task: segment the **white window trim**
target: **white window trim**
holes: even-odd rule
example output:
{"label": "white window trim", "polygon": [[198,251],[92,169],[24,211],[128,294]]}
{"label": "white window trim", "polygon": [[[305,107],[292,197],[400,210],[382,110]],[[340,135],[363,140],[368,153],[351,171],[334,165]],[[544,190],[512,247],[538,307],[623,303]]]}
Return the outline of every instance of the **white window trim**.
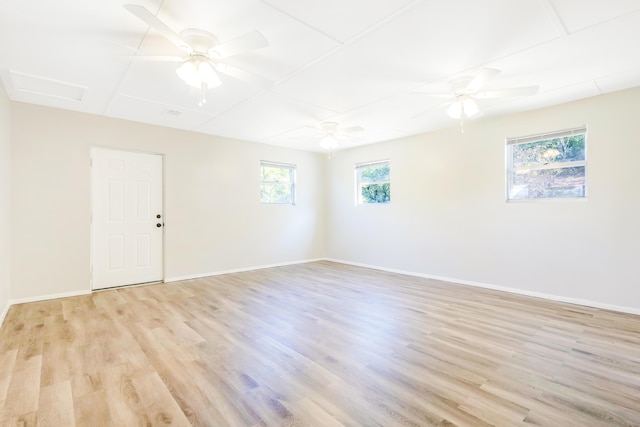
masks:
{"label": "white window trim", "polygon": [[[586,200],[588,188],[587,161],[587,153],[588,147],[587,140],[588,134],[586,125],[578,127],[557,131],[518,137],[509,137],[505,139],[506,145],[505,155],[506,171],[505,194],[505,201],[509,203],[538,202],[542,201],[547,202],[574,200]],[[573,167],[579,167],[581,166],[585,167],[585,183],[584,196],[580,197],[546,198],[511,199],[509,196],[510,176],[510,172],[542,170],[551,169],[557,169]],[[543,165],[532,166],[513,168],[513,157],[511,153],[510,147],[516,145],[572,136],[585,134],[585,159],[581,161],[563,162],[556,162]]]}
{"label": "white window trim", "polygon": [[260,203],[268,205],[289,205],[296,206],[296,176],[297,168],[296,164],[284,163],[280,162],[264,161],[260,161],[260,168],[265,167],[269,167],[284,168],[289,169],[290,175],[290,181],[286,183],[275,181],[266,181],[262,179],[262,174],[261,172],[260,187],[261,189],[263,184],[280,185],[289,185],[290,187],[291,200],[288,202],[279,203],[277,202],[263,202],[260,196]]}
{"label": "white window trim", "polygon": [[[361,183],[358,176],[358,169],[361,168],[381,164],[388,164],[391,171],[391,163],[390,159],[380,160],[356,163],[354,166],[355,198],[355,206],[383,206],[388,205],[392,202],[383,203],[363,203],[361,200]],[[391,172],[389,172],[389,181],[381,181],[376,183],[391,183]]]}

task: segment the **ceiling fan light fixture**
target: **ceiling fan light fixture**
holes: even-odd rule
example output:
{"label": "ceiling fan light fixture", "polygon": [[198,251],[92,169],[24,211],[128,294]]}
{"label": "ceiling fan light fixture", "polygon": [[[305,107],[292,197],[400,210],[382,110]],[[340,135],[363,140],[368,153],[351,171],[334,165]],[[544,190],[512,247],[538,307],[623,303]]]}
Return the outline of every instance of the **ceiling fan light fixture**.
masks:
{"label": "ceiling fan light fixture", "polygon": [[330,135],[326,135],[320,140],[320,144],[321,148],[328,150],[334,150],[339,147],[338,146],[338,140],[333,135],[329,134]]}
{"label": "ceiling fan light fixture", "polygon": [[471,117],[475,116],[478,112],[479,108],[477,104],[474,100],[470,98],[467,98],[463,101],[462,106],[463,104],[463,108],[462,110],[466,117]]}
{"label": "ceiling fan light fixture", "polygon": [[201,89],[204,82],[208,89],[216,87],[222,84],[218,76],[211,63],[205,59],[195,58],[191,58],[185,62],[175,71],[184,82],[190,86]]}
{"label": "ceiling fan light fixture", "polygon": [[477,114],[479,110],[477,103],[474,100],[467,96],[461,96],[451,103],[451,104],[447,110],[447,113],[452,119],[469,118]]}
{"label": "ceiling fan light fixture", "polygon": [[186,83],[191,86],[199,87],[200,83],[198,79],[198,69],[197,65],[193,59],[189,59],[177,68],[176,72],[179,77]]}
{"label": "ceiling fan light fixture", "polygon": [[454,119],[459,119],[461,115],[462,107],[462,105],[460,101],[456,100],[451,103],[447,110],[447,115],[450,117]]}

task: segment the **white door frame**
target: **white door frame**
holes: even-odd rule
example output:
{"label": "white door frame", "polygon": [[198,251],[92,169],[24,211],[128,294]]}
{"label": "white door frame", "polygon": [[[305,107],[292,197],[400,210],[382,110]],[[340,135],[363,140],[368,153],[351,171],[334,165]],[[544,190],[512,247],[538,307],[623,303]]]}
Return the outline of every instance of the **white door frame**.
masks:
{"label": "white door frame", "polygon": [[109,287],[95,288],[93,279],[94,259],[94,211],[94,198],[93,157],[94,149],[109,150],[119,152],[136,153],[160,156],[161,162],[161,199],[161,213],[162,217],[160,221],[162,223],[161,254],[160,260],[161,266],[161,276],[160,280],[141,283],[134,283],[122,285],[117,285],[110,288],[122,286],[136,285],[154,283],[163,283],[166,276],[165,269],[165,227],[166,223],[165,202],[165,153],[143,151],[102,146],[90,146],[90,204],[89,208],[90,214],[90,280],[90,289],[94,291],[99,290],[110,289]]}

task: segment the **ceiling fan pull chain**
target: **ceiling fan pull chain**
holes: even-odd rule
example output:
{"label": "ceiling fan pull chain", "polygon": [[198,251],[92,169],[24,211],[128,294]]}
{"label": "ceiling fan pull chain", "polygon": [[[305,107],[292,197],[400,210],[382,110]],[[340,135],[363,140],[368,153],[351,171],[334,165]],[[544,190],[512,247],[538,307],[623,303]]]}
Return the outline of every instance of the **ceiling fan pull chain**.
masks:
{"label": "ceiling fan pull chain", "polygon": [[204,81],[202,81],[201,84],[200,99],[198,104],[200,107],[204,105],[206,102],[206,97],[207,83]]}

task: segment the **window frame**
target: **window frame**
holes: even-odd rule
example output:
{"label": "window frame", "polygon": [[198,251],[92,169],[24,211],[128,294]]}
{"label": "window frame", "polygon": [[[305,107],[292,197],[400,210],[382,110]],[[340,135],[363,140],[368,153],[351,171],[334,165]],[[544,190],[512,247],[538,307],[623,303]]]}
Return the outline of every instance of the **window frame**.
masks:
{"label": "window frame", "polygon": [[[356,163],[354,167],[355,195],[355,206],[378,205],[389,205],[391,202],[390,186],[391,182],[391,163],[390,159],[383,159],[385,160],[380,160]],[[389,201],[385,202],[364,202],[362,199],[362,183],[369,184],[382,184],[389,183]],[[375,165],[382,165],[385,164],[389,166],[389,177],[388,181],[361,181],[361,174],[358,170]]]}
{"label": "window frame", "polygon": [[[261,204],[272,205],[287,205],[296,206],[296,191],[297,187],[296,182],[297,176],[297,165],[288,163],[260,160],[260,195],[259,199]],[[280,185],[289,187],[290,200],[285,202],[265,201],[262,196],[263,192],[263,185]],[[263,168],[265,167],[277,168],[284,169],[288,169],[289,173],[289,182],[273,181],[268,181],[264,179]]]}
{"label": "window frame", "polygon": [[[587,183],[588,179],[587,166],[588,131],[586,125],[563,130],[518,137],[509,137],[505,139],[505,166],[506,174],[505,197],[506,202],[558,201],[565,200],[586,200],[588,187]],[[511,198],[511,190],[513,185],[512,178],[514,172],[519,171],[530,171],[571,168],[572,167],[584,167],[584,188],[582,196]],[[584,135],[584,159],[579,161],[559,162],[551,162],[542,165],[526,166],[515,168],[513,166],[513,153],[512,148],[517,145],[548,141],[554,139],[575,136],[577,135]]]}

